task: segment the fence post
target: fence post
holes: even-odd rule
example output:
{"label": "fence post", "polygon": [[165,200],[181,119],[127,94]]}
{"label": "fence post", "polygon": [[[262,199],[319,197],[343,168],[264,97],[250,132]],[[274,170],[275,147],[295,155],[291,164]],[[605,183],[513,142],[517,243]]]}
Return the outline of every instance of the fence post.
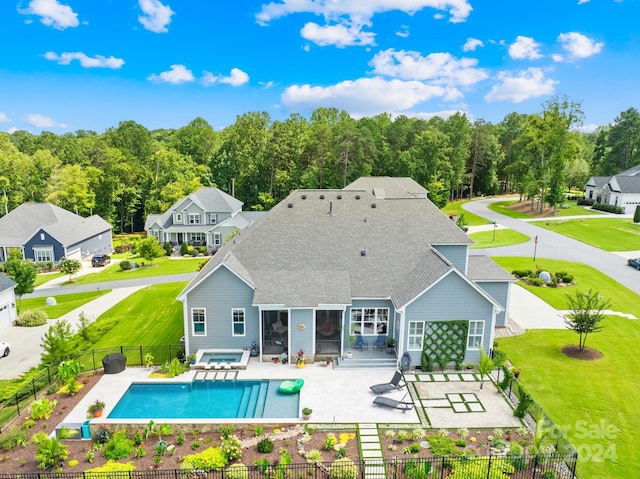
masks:
{"label": "fence post", "polygon": [[140,360],[140,364],[141,366],[144,365],[143,360],[143,346],[141,345],[139,346]]}
{"label": "fence post", "polygon": [[489,457],[487,473],[487,479],[490,479],[491,477],[491,471],[492,459],[493,455],[491,454],[490,453]]}
{"label": "fence post", "polygon": [[32,379],[33,394],[34,400],[37,400],[37,392],[36,388],[35,379]]}
{"label": "fence post", "polygon": [[20,415],[20,410],[19,401],[17,393],[15,394],[14,395],[16,408],[17,410],[17,415]]}
{"label": "fence post", "polygon": [[92,359],[93,369],[94,371],[98,368],[96,368],[95,356],[95,352],[92,348],[91,353],[92,351]]}

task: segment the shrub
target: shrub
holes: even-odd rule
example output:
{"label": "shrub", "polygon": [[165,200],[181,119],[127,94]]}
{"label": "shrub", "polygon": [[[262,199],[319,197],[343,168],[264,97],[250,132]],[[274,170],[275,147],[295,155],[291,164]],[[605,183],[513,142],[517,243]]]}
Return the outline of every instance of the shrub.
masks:
{"label": "shrub", "polygon": [[116,245],[114,248],[114,253],[119,254],[131,251],[133,247],[133,244],[129,243],[121,243],[123,244]]}
{"label": "shrub", "polygon": [[180,254],[183,256],[188,255],[189,251],[187,243],[183,242],[181,245]]}
{"label": "shrub", "polygon": [[434,435],[426,437],[429,443],[429,448],[432,453],[436,456],[450,456],[455,455],[459,452],[455,447],[454,441],[450,438],[437,435]]}
{"label": "shrub", "polygon": [[269,453],[273,451],[274,445],[272,440],[268,438],[262,438],[257,444],[257,448],[258,452],[263,453]]}
{"label": "shrub", "polygon": [[358,476],[358,469],[354,462],[347,458],[341,458],[333,462],[331,466],[329,471],[329,475],[330,479],[356,479]]}
{"label": "shrub", "polygon": [[563,283],[570,284],[573,280],[574,279],[573,275],[567,274],[562,277],[562,279]]}
{"label": "shrub", "polygon": [[532,398],[522,385],[520,385],[520,392],[518,400],[519,400],[518,404],[513,414],[517,417],[522,419],[527,415],[528,409],[534,402]]}
{"label": "shrub", "polygon": [[218,471],[222,470],[227,463],[227,459],[221,449],[216,447],[210,447],[205,450],[198,453],[185,456],[183,460],[181,468],[184,469],[200,469],[208,472],[213,470]]}
{"label": "shrub", "polygon": [[542,475],[542,479],[556,479],[557,476],[556,475],[555,471],[551,470],[545,470]]}
{"label": "shrub", "polygon": [[94,468],[88,469],[84,472],[91,473],[91,477],[94,479],[105,479],[116,476],[118,476],[110,473],[122,471],[125,472],[131,471],[135,471],[135,466],[130,462],[124,463],[120,463],[109,460],[106,464]]}
{"label": "shrub", "polygon": [[131,262],[124,260],[119,263],[119,266],[122,271],[127,271],[132,269]]}
{"label": "shrub", "polygon": [[34,420],[43,419],[49,419],[54,409],[57,404],[57,400],[50,400],[46,398],[41,398],[43,399],[36,400],[32,402],[30,408],[31,412],[31,416]]}
{"label": "shrub", "polygon": [[105,458],[114,460],[121,459],[128,457],[133,453],[134,447],[133,441],[127,438],[124,430],[121,430],[114,433],[112,437],[105,445],[103,449],[103,455]]}
{"label": "shrub", "polygon": [[323,459],[322,454],[318,449],[314,449],[310,451],[309,451],[307,455],[307,462],[314,464],[314,463],[323,462]]}
{"label": "shrub", "polygon": [[593,205],[595,200],[593,199],[583,198],[581,198],[577,200],[577,205],[586,206],[591,206]]}
{"label": "shrub", "polygon": [[223,439],[221,449],[228,461],[232,461],[241,457],[242,453],[242,442],[235,435],[231,435],[225,439]]}
{"label": "shrub", "polygon": [[527,269],[528,270],[513,270],[511,273],[511,274],[520,278],[524,278],[532,275],[533,273],[532,271]]}
{"label": "shrub", "polygon": [[3,433],[0,437],[0,448],[7,451],[17,446],[27,446],[27,433],[25,430],[21,429],[14,425],[13,425],[7,430],[3,431]]}
{"label": "shrub", "polygon": [[164,248],[167,256],[170,256],[172,250],[172,246],[170,242],[166,242],[164,245]]}
{"label": "shrub", "polygon": [[328,433],[326,439],[324,443],[324,449],[327,450],[332,450],[337,443],[337,439],[334,433]]}
{"label": "shrub", "polygon": [[43,310],[36,309],[34,310],[29,310],[22,313],[17,317],[16,323],[18,326],[29,327],[33,327],[42,325],[47,323],[48,317],[47,313]]}
{"label": "shrub", "polygon": [[226,471],[226,475],[227,479],[248,479],[249,475],[247,466],[241,463],[237,463],[232,465],[228,467]]}
{"label": "shrub", "polygon": [[533,286],[536,286],[540,287],[544,285],[545,284],[543,280],[539,278],[529,278],[527,281],[527,283]]}
{"label": "shrub", "polygon": [[455,443],[456,446],[462,448],[466,447],[467,444],[465,440],[463,439],[458,439],[460,440],[456,440]]}
{"label": "shrub", "polygon": [[640,205],[637,205],[635,209],[633,220],[634,223],[640,223]]}
{"label": "shrub", "polygon": [[409,447],[409,451],[412,453],[419,453],[422,448],[419,443],[412,443]]}

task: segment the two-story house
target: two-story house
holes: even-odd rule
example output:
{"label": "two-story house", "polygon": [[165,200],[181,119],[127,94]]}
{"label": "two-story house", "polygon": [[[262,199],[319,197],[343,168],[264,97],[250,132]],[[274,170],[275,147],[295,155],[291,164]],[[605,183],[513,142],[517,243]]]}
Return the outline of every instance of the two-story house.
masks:
{"label": "two-story house", "polygon": [[242,212],[243,203],[217,188],[204,187],[200,189],[175,203],[164,214],[152,214],[148,215],[144,228],[148,235],[154,237],[161,243],[169,242],[174,246],[178,246],[184,243],[195,246],[206,246],[209,252],[217,251],[229,237],[246,227],[265,213],[261,212]]}
{"label": "two-story house", "polygon": [[359,352],[390,358],[385,339],[394,338],[393,358],[410,360],[412,365],[419,365],[424,354],[448,365],[479,361],[479,348],[489,351],[492,346],[495,327],[506,325],[510,287],[514,278],[486,256],[471,255],[468,247],[474,242],[427,198],[427,190],[410,178],[368,177],[337,190],[297,190],[225,245],[202,269],[178,297],[184,304],[184,334],[187,353],[216,349],[243,349],[251,347],[254,341],[262,360],[270,360],[284,353],[293,357],[300,348],[308,358],[328,355],[345,359]]}

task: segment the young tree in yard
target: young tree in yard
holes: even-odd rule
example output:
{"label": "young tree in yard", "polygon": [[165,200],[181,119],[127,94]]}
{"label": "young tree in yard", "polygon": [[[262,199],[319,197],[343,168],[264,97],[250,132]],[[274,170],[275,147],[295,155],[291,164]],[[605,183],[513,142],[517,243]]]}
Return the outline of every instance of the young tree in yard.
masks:
{"label": "young tree in yard", "polygon": [[72,281],[72,276],[76,274],[81,268],[81,262],[77,260],[65,258],[62,258],[59,265],[60,271],[65,274],[69,275],[69,283],[73,282]]}
{"label": "young tree in yard", "polygon": [[604,310],[608,309],[611,301],[603,299],[597,292],[590,290],[585,293],[577,290],[574,295],[567,294],[568,304],[571,314],[565,318],[565,323],[569,329],[574,331],[579,334],[579,351],[584,350],[586,340],[589,333],[593,333],[601,331],[604,326],[600,324],[604,317]]}
{"label": "young tree in yard", "polygon": [[34,288],[34,284],[36,277],[36,269],[34,264],[30,262],[22,260],[10,260],[6,262],[6,274],[17,283],[15,290],[15,294],[21,299],[22,295],[33,292]]}
{"label": "young tree in yard", "polygon": [[55,323],[54,323],[44,335],[41,345],[44,351],[42,355],[43,363],[46,364],[50,364],[56,359],[70,352],[72,333],[71,326],[69,322],[65,320],[59,320]]}
{"label": "young tree in yard", "polygon": [[137,253],[147,261],[152,262],[156,258],[163,256],[166,253],[164,249],[158,242],[154,237],[148,237],[139,241],[137,245]]}
{"label": "young tree in yard", "polygon": [[633,219],[634,224],[635,223],[640,223],[640,205],[637,205],[635,211]]}
{"label": "young tree in yard", "polygon": [[484,382],[484,377],[489,374],[496,368],[496,364],[489,355],[487,355],[482,346],[478,344],[478,348],[480,353],[480,360],[478,364],[478,371],[480,375],[481,379],[480,390],[484,389],[483,388]]}

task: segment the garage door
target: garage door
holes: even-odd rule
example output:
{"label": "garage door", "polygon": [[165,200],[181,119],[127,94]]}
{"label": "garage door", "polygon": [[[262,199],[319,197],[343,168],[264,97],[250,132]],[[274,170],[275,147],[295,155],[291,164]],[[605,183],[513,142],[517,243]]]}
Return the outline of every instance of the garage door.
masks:
{"label": "garage door", "polygon": [[67,259],[81,260],[82,259],[81,254],[81,249],[79,248],[69,252],[67,256]]}
{"label": "garage door", "polygon": [[0,305],[0,330],[3,330],[11,326],[10,311],[11,313],[10,305],[9,303],[5,303],[7,304]]}

